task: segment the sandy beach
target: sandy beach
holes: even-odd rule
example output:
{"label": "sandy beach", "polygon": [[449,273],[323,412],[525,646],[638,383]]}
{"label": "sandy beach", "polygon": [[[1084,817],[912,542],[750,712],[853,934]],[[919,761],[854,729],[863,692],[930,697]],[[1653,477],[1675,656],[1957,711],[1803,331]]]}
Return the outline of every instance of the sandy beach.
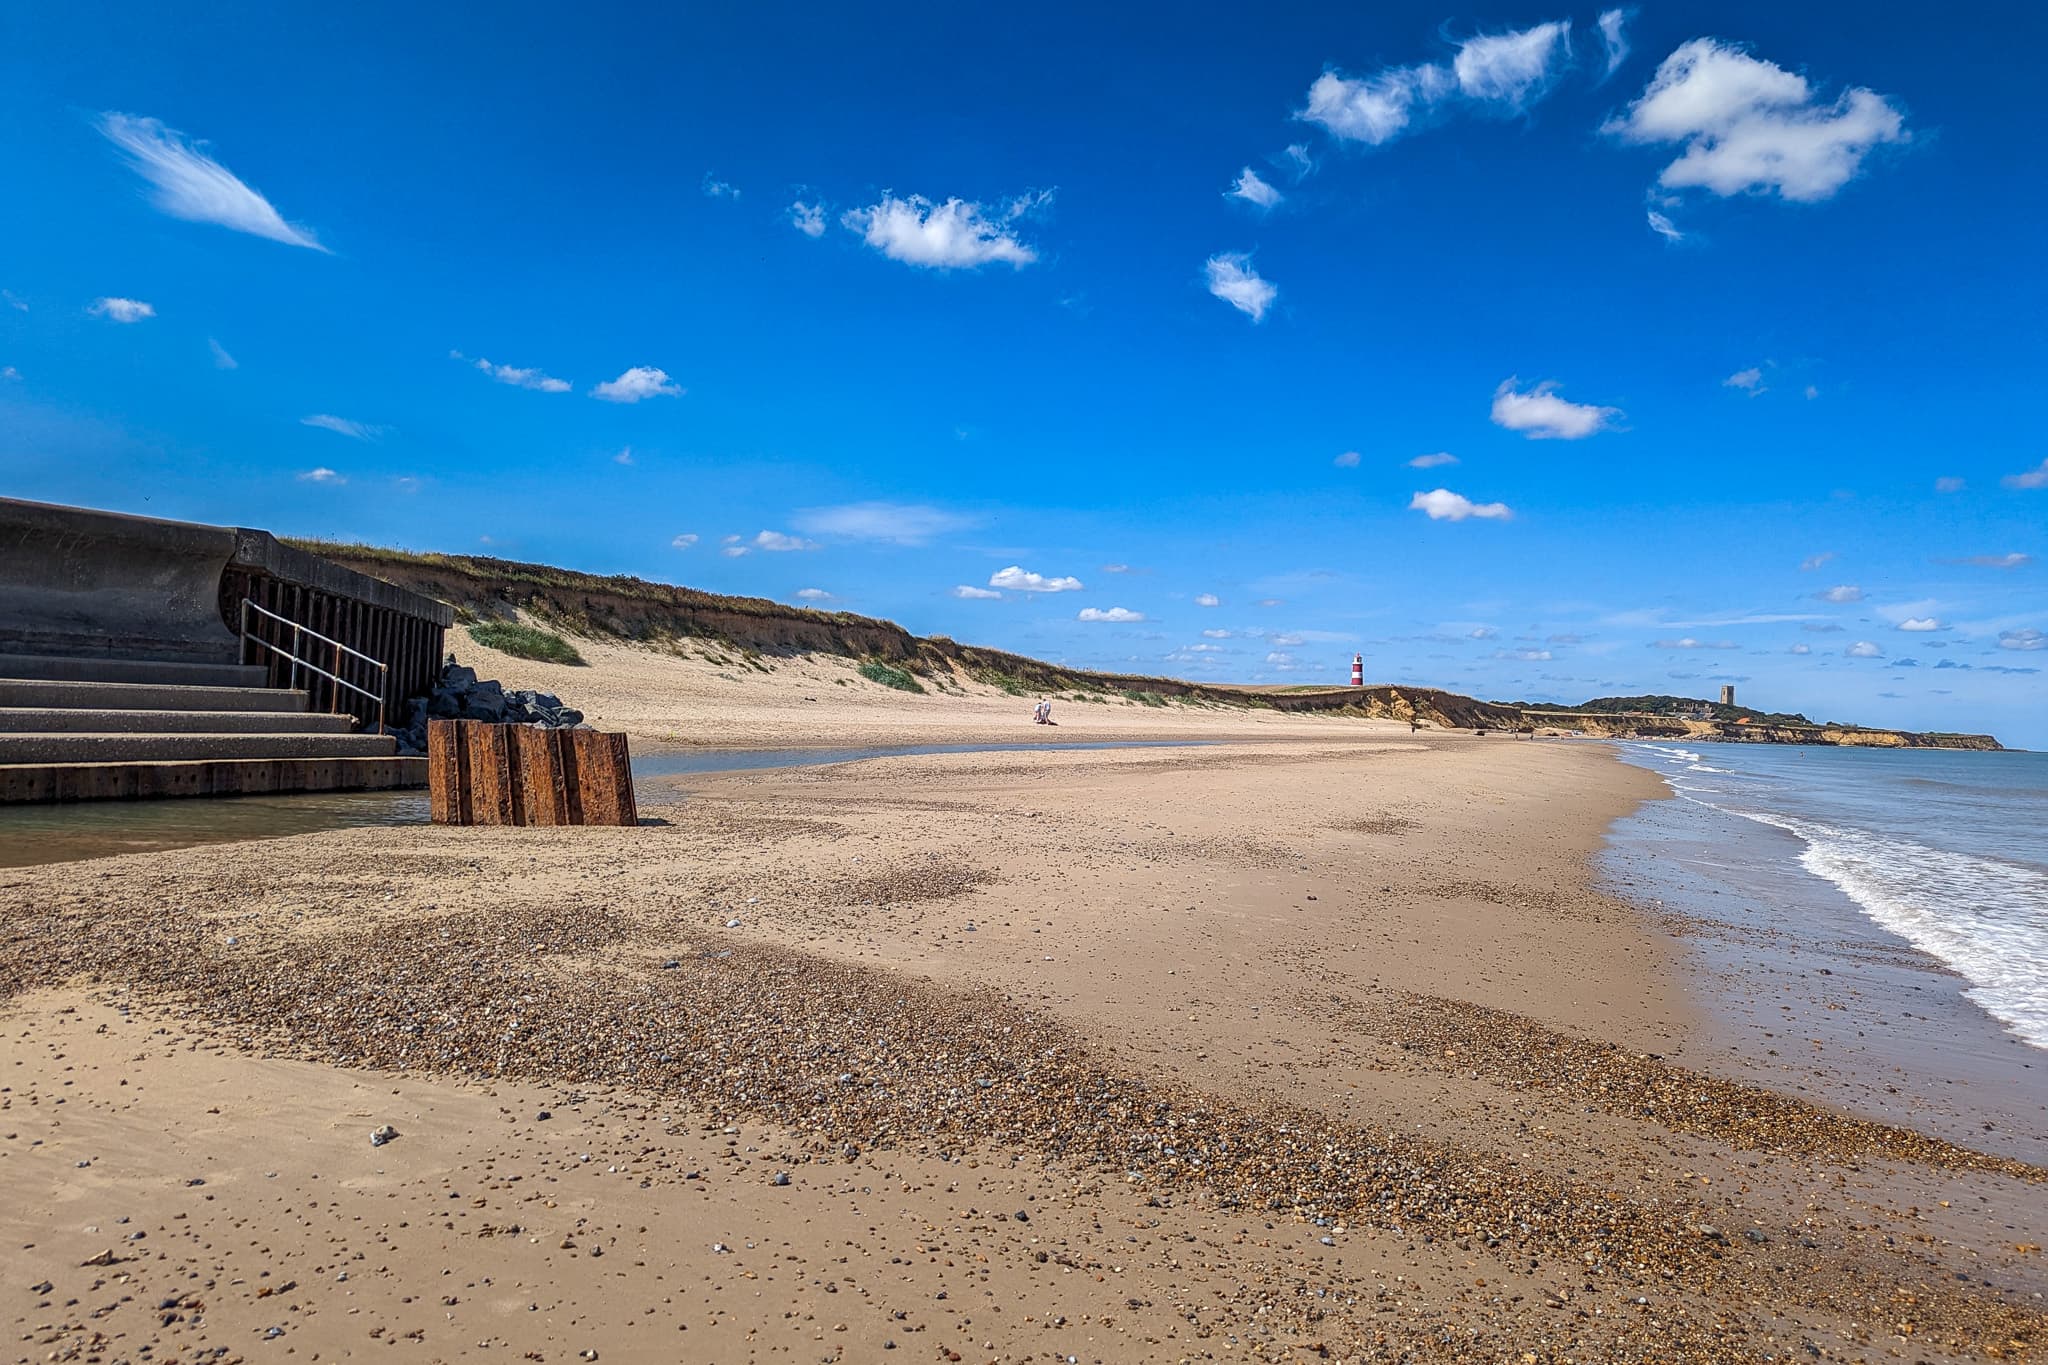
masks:
{"label": "sandy beach", "polygon": [[1751,1083],[1706,1036],[1683,938],[1655,914],[1602,893],[1592,866],[1610,825],[1662,790],[1599,744],[1539,743],[1262,711],[1059,700],[1057,732],[1029,725],[1030,699],[975,686],[914,696],[871,685],[838,660],[711,661],[591,644],[582,669],[514,661],[459,643],[459,655],[510,684],[556,691],[637,748],[1200,741],[1171,747],[942,754],[678,778],[645,788],[638,830],[366,828],[1,871],[0,1309],[17,1359],[794,1360],[1270,1360],[2025,1359],[2043,1340],[2044,1171],[1951,1125],[1922,1132]]}

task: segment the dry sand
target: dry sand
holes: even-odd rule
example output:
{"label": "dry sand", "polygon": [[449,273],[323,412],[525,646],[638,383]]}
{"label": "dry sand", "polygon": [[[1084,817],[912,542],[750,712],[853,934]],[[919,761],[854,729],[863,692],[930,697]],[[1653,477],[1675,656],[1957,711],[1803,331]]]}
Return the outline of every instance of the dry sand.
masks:
{"label": "dry sand", "polygon": [[[824,1360],[2023,1358],[2042,1337],[2042,1171],[1708,1074],[1678,947],[1649,917],[1595,892],[1587,868],[1607,823],[1658,789],[1600,747],[1408,733],[1405,726],[1179,708],[1060,703],[1060,741],[1201,737],[1213,747],[934,755],[686,779],[639,830],[360,829],[0,873],[0,1313],[20,1359]],[[767,672],[590,647],[587,671],[482,661],[509,683],[544,687],[648,741],[774,745],[1032,740],[1028,697],[891,694],[832,662],[780,662]]]}

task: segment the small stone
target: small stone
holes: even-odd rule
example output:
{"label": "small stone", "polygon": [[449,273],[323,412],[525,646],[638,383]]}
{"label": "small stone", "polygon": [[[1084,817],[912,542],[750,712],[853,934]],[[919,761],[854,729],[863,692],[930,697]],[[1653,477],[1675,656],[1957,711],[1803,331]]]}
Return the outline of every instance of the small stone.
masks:
{"label": "small stone", "polygon": [[396,1139],[399,1135],[398,1131],[393,1126],[386,1124],[374,1129],[371,1135],[371,1142],[374,1147],[381,1147]]}
{"label": "small stone", "polygon": [[783,1187],[788,1186],[791,1182],[788,1172],[777,1172],[771,1180],[771,1184],[778,1187]]}

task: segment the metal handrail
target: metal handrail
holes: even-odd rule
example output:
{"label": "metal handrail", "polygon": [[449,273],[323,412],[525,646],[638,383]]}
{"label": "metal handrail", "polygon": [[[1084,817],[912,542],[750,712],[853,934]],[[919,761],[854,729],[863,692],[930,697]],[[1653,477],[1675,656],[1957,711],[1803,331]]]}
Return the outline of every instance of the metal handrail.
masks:
{"label": "metal handrail", "polygon": [[[241,601],[241,633],[244,646],[243,659],[247,658],[246,645],[254,643],[290,660],[289,686],[296,688],[300,668],[376,702],[378,713],[378,735],[386,734],[385,694],[388,690],[389,665],[268,609],[244,596]],[[382,685],[376,693],[349,681],[339,675],[343,653],[352,656],[379,670]],[[250,610],[291,628],[293,635],[289,650],[252,632],[250,626]],[[299,655],[300,641],[305,636],[334,650],[333,673]],[[330,692],[330,713],[338,712],[339,692]]]}

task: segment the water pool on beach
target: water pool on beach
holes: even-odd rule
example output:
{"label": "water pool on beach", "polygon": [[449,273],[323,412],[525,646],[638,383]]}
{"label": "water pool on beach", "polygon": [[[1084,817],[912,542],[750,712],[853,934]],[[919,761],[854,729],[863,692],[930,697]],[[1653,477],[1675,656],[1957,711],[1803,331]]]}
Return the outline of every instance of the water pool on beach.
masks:
{"label": "water pool on beach", "polygon": [[1690,982],[1711,1023],[1715,1056],[1760,1080],[1893,1121],[1908,1121],[1975,1146],[2019,1144],[2034,1161],[2048,1158],[2048,754],[1633,743],[1619,746],[1624,759],[1663,776],[1675,799],[1650,803],[1613,829],[1602,869],[1610,888],[1665,917],[1685,949]]}
{"label": "water pool on beach", "polygon": [[[256,795],[222,798],[0,806],[0,868],[74,861],[130,853],[279,837],[354,827],[424,824],[429,819],[426,793],[415,791]],[[653,780],[664,784],[645,793],[650,800],[673,799],[671,779],[696,774],[849,763],[866,759],[933,754],[1197,747],[1212,741],[1100,741],[1096,742],[1028,742],[828,748],[674,750],[637,754],[632,758],[636,789]]]}

